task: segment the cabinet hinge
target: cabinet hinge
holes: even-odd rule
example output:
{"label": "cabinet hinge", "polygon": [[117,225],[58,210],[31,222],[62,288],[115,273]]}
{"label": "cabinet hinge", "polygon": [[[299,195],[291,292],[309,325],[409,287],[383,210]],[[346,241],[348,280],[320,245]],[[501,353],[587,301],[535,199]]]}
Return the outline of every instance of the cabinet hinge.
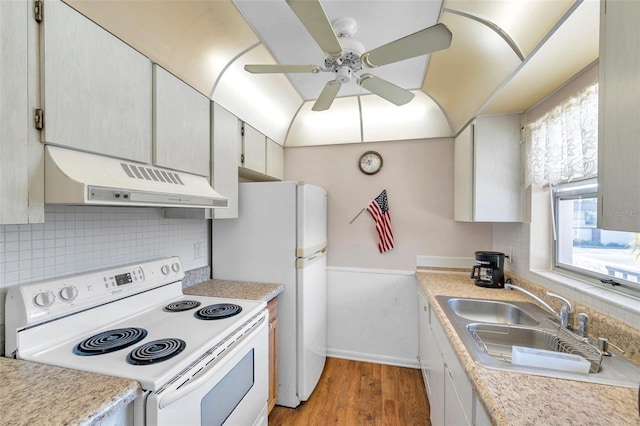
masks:
{"label": "cabinet hinge", "polygon": [[244,122],[241,126],[241,136],[244,136],[245,134],[245,129]]}
{"label": "cabinet hinge", "polygon": [[38,130],[42,130],[44,126],[44,113],[43,109],[36,109],[35,111],[34,120],[35,128]]}
{"label": "cabinet hinge", "polygon": [[43,19],[43,13],[44,15],[43,6],[43,1],[41,0],[35,0],[34,5],[34,17],[36,21],[36,22],[41,23]]}
{"label": "cabinet hinge", "polygon": [[245,154],[241,154],[241,164],[244,164],[245,162]]}

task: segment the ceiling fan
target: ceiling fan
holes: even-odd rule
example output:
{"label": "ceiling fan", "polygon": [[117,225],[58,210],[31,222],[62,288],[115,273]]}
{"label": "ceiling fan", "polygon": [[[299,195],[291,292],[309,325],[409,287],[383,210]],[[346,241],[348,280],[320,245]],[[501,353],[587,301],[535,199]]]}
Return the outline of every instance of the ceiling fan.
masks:
{"label": "ceiling fan", "polygon": [[339,18],[331,24],[319,0],[286,0],[286,2],[325,54],[324,67],[313,65],[285,65],[249,64],[244,66],[245,71],[252,73],[308,73],[333,72],[337,76],[327,83],[312,107],[312,111],[321,111],[329,109],[340,89],[341,85],[349,82],[355,75],[358,85],[398,106],[406,104],[414,98],[413,93],[388,81],[368,73],[358,75],[364,65],[371,68],[396,62],[448,48],[451,44],[452,34],[444,24],[437,24],[366,52],[362,43],[352,37],[357,31],[356,21],[351,18]]}

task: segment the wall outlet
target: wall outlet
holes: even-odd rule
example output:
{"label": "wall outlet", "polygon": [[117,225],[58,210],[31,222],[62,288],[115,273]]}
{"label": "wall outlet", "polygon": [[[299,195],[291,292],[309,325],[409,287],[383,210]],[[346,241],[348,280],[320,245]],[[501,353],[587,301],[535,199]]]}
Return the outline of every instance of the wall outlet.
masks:
{"label": "wall outlet", "polygon": [[509,256],[508,258],[509,264],[512,264],[513,260],[513,249],[511,246],[509,249]]}
{"label": "wall outlet", "polygon": [[195,243],[194,246],[194,259],[200,259],[202,256],[202,243]]}

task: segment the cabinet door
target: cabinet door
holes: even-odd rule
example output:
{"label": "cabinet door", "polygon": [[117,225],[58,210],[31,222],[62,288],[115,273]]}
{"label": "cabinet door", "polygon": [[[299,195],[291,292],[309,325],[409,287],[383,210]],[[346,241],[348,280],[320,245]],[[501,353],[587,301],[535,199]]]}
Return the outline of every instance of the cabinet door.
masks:
{"label": "cabinet door", "polygon": [[499,222],[522,222],[523,189],[521,174],[520,137],[520,114],[505,114],[502,115],[479,116],[456,137],[454,143],[454,219],[458,221]]}
{"label": "cabinet door", "polygon": [[453,425],[462,426],[471,424],[467,416],[463,405],[457,393],[454,381],[449,370],[445,368],[444,391],[444,425]]}
{"label": "cabinet door", "polygon": [[419,362],[422,372],[424,382],[427,390],[427,394],[430,395],[428,379],[429,372],[428,371],[428,352],[429,338],[428,340],[429,317],[428,306],[424,296],[418,290],[418,331],[419,353]]}
{"label": "cabinet door", "polygon": [[278,392],[278,328],[277,305],[277,297],[268,302],[267,307],[269,311],[269,386],[268,409],[270,412],[276,404]]}
{"label": "cabinet door", "polygon": [[473,221],[473,202],[474,194],[473,190],[474,174],[474,152],[473,148],[474,128],[474,124],[470,124],[454,139],[454,219],[457,221]]}
{"label": "cabinet door", "polygon": [[209,177],[210,169],[210,100],[206,97],[158,65],[154,65],[154,101],[153,105],[154,123],[154,165],[188,172]]}
{"label": "cabinet door", "polygon": [[242,147],[243,145],[243,167],[252,171],[264,174],[266,174],[266,136],[245,123]]}
{"label": "cabinet door", "polygon": [[138,52],[59,0],[45,1],[45,14],[41,27],[42,100],[45,117],[45,126],[41,136],[43,141],[84,150],[147,163],[151,163],[152,125],[152,75],[151,62]]}
{"label": "cabinet door", "polygon": [[29,197],[28,130],[33,124],[28,104],[28,43],[27,30],[30,8],[26,2],[0,2],[0,63],[0,74],[8,78],[0,79],[0,198],[0,224],[28,223]]}
{"label": "cabinet door", "polygon": [[428,372],[429,387],[430,391],[428,398],[429,398],[431,423],[435,426],[441,426],[445,425],[445,377],[446,373],[444,359],[434,343],[431,353],[430,351],[430,363],[431,367]]}
{"label": "cabinet door", "polygon": [[522,190],[520,144],[521,136],[521,119],[520,114],[506,114],[502,115],[479,116],[474,127],[474,143],[473,147],[474,163],[474,181],[473,213],[474,221],[491,222],[522,222]]}
{"label": "cabinet door", "polygon": [[266,140],[266,174],[269,176],[278,180],[283,180],[284,174],[284,151],[283,147],[278,144],[274,141],[268,138]]}
{"label": "cabinet door", "polygon": [[640,28],[637,23],[640,12],[640,1],[605,1],[601,3],[600,36],[599,95],[598,202],[598,228],[636,232],[640,231],[640,171],[638,164],[640,149],[637,139],[640,132],[640,80],[637,76],[640,71],[640,57],[637,52],[640,48]]}
{"label": "cabinet door", "polygon": [[214,209],[214,219],[238,218],[238,172],[237,159],[239,155],[241,144],[241,123],[239,119],[228,111],[217,104],[213,102],[211,112],[212,136],[212,186],[221,194],[228,198],[228,208]]}

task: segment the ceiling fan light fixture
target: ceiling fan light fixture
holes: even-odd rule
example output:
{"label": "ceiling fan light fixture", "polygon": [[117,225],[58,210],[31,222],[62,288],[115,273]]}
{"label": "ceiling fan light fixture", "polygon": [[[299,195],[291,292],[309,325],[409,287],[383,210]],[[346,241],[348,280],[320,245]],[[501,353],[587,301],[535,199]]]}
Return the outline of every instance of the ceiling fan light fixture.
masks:
{"label": "ceiling fan light fixture", "polygon": [[358,31],[357,23],[354,18],[344,17],[335,19],[332,23],[335,33],[338,38],[346,38],[351,37]]}
{"label": "ceiling fan light fixture", "polygon": [[352,72],[351,68],[348,66],[340,66],[336,71],[336,77],[334,81],[337,83],[342,84],[348,83],[351,80]]}

